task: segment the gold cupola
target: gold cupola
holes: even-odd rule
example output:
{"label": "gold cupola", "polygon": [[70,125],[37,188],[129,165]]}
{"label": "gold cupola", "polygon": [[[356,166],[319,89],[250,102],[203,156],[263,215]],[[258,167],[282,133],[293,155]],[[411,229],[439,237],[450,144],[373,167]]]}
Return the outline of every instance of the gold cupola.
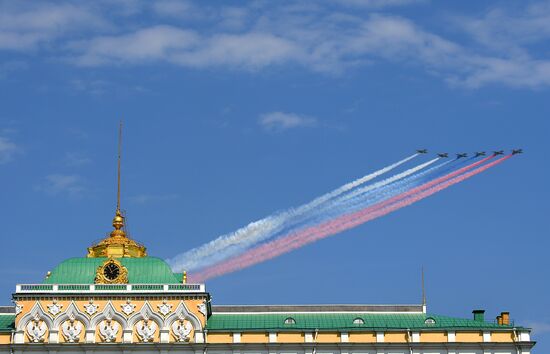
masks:
{"label": "gold cupola", "polygon": [[121,151],[122,123],[121,121],[119,131],[118,159],[117,204],[115,215],[112,224],[114,229],[109,235],[109,236],[88,248],[88,253],[87,257],[111,257],[115,258],[124,257],[146,257],[146,247],[129,238],[126,233],[125,228],[125,218],[122,214],[120,208],[120,193]]}

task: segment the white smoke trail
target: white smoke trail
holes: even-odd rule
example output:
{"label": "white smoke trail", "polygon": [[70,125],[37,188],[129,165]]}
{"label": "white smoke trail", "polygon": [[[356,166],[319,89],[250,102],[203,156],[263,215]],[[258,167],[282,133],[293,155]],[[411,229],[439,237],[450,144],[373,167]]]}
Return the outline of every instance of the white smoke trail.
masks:
{"label": "white smoke trail", "polygon": [[297,209],[297,211],[303,208],[309,210],[325,202],[350,190],[375,178],[386,173],[407,162],[420,155],[417,153],[384,168],[351,182],[344,185],[328,193],[317,198],[311,202]]}
{"label": "white smoke trail", "polygon": [[[299,228],[304,228],[311,227],[332,218],[336,218],[342,214],[350,213],[378,202],[393,195],[404,192],[409,184],[421,182],[421,177],[430,173],[454,161],[451,160],[447,161],[422,172],[416,173],[421,169],[426,167],[438,160],[438,158],[432,160],[372,185],[369,185],[345,194],[333,201],[294,221],[295,224],[300,223]],[[294,230],[298,228],[295,225],[291,227]]]}
{"label": "white smoke trail", "polygon": [[[404,192],[409,185],[421,183],[422,179],[421,178],[441,168],[450,163],[456,162],[458,160],[448,160],[424,171],[409,176],[390,184],[374,192],[368,191],[350,198],[347,198],[347,194],[341,197],[334,203],[323,210],[323,213],[336,210],[337,212],[332,214],[346,213],[378,202],[394,194]],[[345,202],[341,202],[344,198]],[[331,216],[325,216],[326,218]]]}
{"label": "white smoke trail", "polygon": [[[439,157],[409,169],[403,172],[375,183],[355,189],[346,193],[342,193],[339,197],[334,198],[328,202],[308,212],[297,215],[284,225],[284,230],[278,230],[278,232],[285,231],[289,229],[294,229],[317,223],[329,217],[333,217],[334,211],[352,207],[360,201],[362,206],[367,205],[363,202],[374,199],[367,196],[373,193],[379,194],[378,189],[386,186],[401,180],[405,181],[409,178],[414,178],[419,177],[431,170],[415,175],[414,174],[441,159]],[[436,166],[440,167],[449,162]],[[408,177],[410,175],[414,176]]]}
{"label": "white smoke trail", "polygon": [[169,259],[167,261],[175,272],[188,271],[195,270],[220,261],[236,253],[270,237],[283,229],[287,222],[312,210],[334,198],[381,175],[386,173],[411,160],[420,154],[417,153],[372,173],[344,185],[332,191],[317,198],[312,201],[297,208],[292,208],[286,211],[275,214],[251,223],[243,227],[232,233],[223,235],[203,245]]}
{"label": "white smoke trail", "polygon": [[340,197],[338,202],[344,202],[359,195],[363,194],[367,192],[384,186],[399,180],[419,171],[441,159],[438,157],[427,162],[407,170],[403,172],[393,176],[385,179],[379,182],[363,187],[357,189]]}

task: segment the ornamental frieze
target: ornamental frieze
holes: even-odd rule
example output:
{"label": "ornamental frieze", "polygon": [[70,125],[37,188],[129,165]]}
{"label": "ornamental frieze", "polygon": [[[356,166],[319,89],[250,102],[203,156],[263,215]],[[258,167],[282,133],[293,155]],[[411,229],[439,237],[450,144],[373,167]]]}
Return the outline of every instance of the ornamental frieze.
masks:
{"label": "ornamental frieze", "polygon": [[167,300],[163,300],[162,304],[157,305],[159,312],[164,316],[165,316],[171,312],[172,308],[173,305],[168,303],[167,304]]}
{"label": "ornamental frieze", "polygon": [[74,316],[71,316],[69,320],[64,322],[61,327],[62,329],[62,334],[63,334],[66,341],[70,343],[78,342],[80,338],[80,333],[81,335],[83,327],[80,322],[75,320]]}
{"label": "ornamental frieze", "polygon": [[106,342],[114,342],[116,339],[120,326],[117,322],[112,320],[111,318],[108,318],[99,323],[99,332],[102,339]]}
{"label": "ornamental frieze", "polygon": [[[124,303],[108,301],[100,311],[100,306],[91,299],[86,303],[71,301],[65,308],[56,300],[46,304],[47,312],[43,308],[38,300],[30,311],[22,316],[17,325],[14,337],[14,343],[94,343],[98,340],[104,342],[119,342],[130,343],[137,340],[144,343],[167,343],[171,342],[184,343],[193,341],[204,342],[202,323],[198,316],[190,312],[184,300],[174,305],[165,298],[162,303],[155,303],[155,310],[147,300],[143,302],[139,311],[135,311],[138,304],[129,300]],[[124,312],[124,305],[130,305],[132,311],[128,314]],[[195,301],[192,306],[198,306]]]}
{"label": "ornamental frieze", "polygon": [[94,300],[90,299],[88,304],[84,305],[85,312],[89,315],[92,316],[98,311],[99,305],[94,304]]}
{"label": "ornamental frieze", "polygon": [[147,318],[142,319],[144,320],[139,321],[137,325],[136,324],[136,329],[138,336],[141,340],[143,342],[149,342],[153,341],[157,327],[156,323],[153,321],[151,321]]}
{"label": "ornamental frieze", "polygon": [[54,316],[55,316],[61,312],[64,305],[58,304],[56,299],[54,299],[52,304],[48,305],[47,304],[48,312]]}
{"label": "ornamental frieze", "polygon": [[38,314],[26,325],[27,335],[31,342],[35,343],[44,342],[46,333],[48,329],[46,323],[42,320]]}
{"label": "ornamental frieze", "polygon": [[187,322],[183,316],[182,316],[177,319],[179,320],[174,321],[172,325],[172,329],[174,336],[177,340],[179,342],[186,342],[190,340],[190,335],[193,329],[193,328],[192,324],[188,321]]}
{"label": "ornamental frieze", "polygon": [[123,312],[127,315],[129,315],[134,312],[136,305],[131,303],[131,301],[129,298],[126,303],[121,305],[122,311]]}

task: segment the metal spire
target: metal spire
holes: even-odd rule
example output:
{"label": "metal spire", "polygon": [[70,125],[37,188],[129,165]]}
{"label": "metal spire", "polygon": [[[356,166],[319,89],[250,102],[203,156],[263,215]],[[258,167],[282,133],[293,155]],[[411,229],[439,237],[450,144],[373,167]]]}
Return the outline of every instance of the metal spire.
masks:
{"label": "metal spire", "polygon": [[119,126],[118,147],[117,174],[117,193],[116,212],[112,222],[114,229],[110,232],[108,237],[102,240],[88,248],[88,253],[87,257],[99,258],[100,257],[144,257],[147,255],[145,246],[141,245],[127,236],[125,228],[125,218],[122,214],[120,208],[121,184],[121,162],[122,140],[122,130],[123,124],[121,119]]}
{"label": "metal spire", "polygon": [[111,233],[111,237],[116,235],[125,237],[125,233],[123,229],[124,227],[124,218],[122,215],[120,208],[120,202],[121,180],[121,159],[122,137],[122,119],[119,126],[118,149],[117,174],[117,203],[115,216],[113,220],[113,227],[115,228],[115,232]]}
{"label": "metal spire", "polygon": [[426,304],[425,284],[424,281],[424,267],[422,266],[421,274],[421,278],[422,296],[422,305],[425,306]]}
{"label": "metal spire", "polygon": [[120,200],[121,178],[121,156],[122,134],[122,120],[120,120],[119,130],[118,145],[118,158],[117,185],[117,206],[116,208],[117,212],[120,212]]}

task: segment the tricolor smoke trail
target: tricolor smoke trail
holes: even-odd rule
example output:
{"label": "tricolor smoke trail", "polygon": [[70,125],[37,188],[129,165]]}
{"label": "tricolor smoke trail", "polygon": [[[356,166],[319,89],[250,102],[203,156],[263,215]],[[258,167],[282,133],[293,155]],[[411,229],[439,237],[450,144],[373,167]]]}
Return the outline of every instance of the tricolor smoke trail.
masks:
{"label": "tricolor smoke trail", "polygon": [[470,161],[468,160],[449,160],[424,171],[418,172],[408,177],[399,180],[384,186],[350,198],[347,198],[350,193],[343,196],[336,202],[326,207],[322,211],[324,219],[332,218],[359,210],[384,200],[402,193],[412,188],[425,183],[430,180],[441,176],[448,173],[448,171]]}
{"label": "tricolor smoke trail", "polygon": [[346,215],[319,225],[305,229],[267,243],[250,250],[242,255],[208,268],[198,273],[189,275],[190,280],[199,282],[214,277],[241,269],[272,258],[315,241],[346,230],[405,207],[480,173],[510,158],[513,155],[509,155],[488,163],[494,156],[488,157],[429,182],[382,202],[354,213]]}
{"label": "tricolor smoke trail", "polygon": [[[471,169],[480,165],[494,157],[493,155],[478,162],[469,165],[465,167],[423,184],[419,186],[376,204],[354,213],[344,215],[339,218],[330,221],[321,225],[322,226],[345,223],[358,217],[390,206],[414,195],[423,192],[451,179],[462,174]],[[278,246],[282,247],[295,242],[302,242],[309,234],[303,234],[299,236],[293,235],[293,237],[280,238]]]}
{"label": "tricolor smoke trail", "polygon": [[188,271],[198,269],[221,261],[271,237],[282,230],[287,224],[335,198],[400,166],[420,155],[416,153],[399,161],[344,185],[305,204],[297,208],[293,208],[267,217],[251,223],[244,227],[230,234],[223,235],[204,245],[181,254],[167,261],[175,271],[179,272],[184,270]]}
{"label": "tricolor smoke trail", "polygon": [[297,215],[275,234],[271,235],[274,237],[280,236],[281,233],[287,233],[291,230],[295,230],[319,223],[329,218],[333,218],[335,213],[340,213],[341,210],[349,209],[359,201],[364,204],[373,199],[367,197],[372,193],[381,194],[382,188],[389,185],[396,184],[395,182],[401,180],[405,181],[407,176],[414,179],[421,176],[425,173],[443,166],[453,161],[448,161],[430,169],[421,174],[418,172],[435,163],[440,158],[436,158],[378,182],[352,190],[328,201],[317,208],[308,212]]}
{"label": "tricolor smoke trail", "polygon": [[374,184],[359,188],[340,197],[332,203],[320,209],[309,222],[315,222],[319,223],[320,220],[331,218],[366,207],[386,198],[392,196],[399,194],[412,186],[420,185],[425,182],[428,175],[431,176],[438,170],[446,165],[455,161],[451,160],[444,162],[424,171],[418,172],[439,159],[435,159],[423,164]]}
{"label": "tricolor smoke trail", "polygon": [[307,214],[298,222],[290,228],[279,232],[275,237],[279,237],[286,234],[319,224],[342,215],[354,212],[396,195],[404,192],[409,189],[427,182],[429,180],[447,173],[451,169],[456,168],[466,163],[475,158],[460,160],[456,159],[447,161],[425,170],[422,170],[440,158],[432,160],[389,178],[373,184],[358,188],[345,194]]}
{"label": "tricolor smoke trail", "polygon": [[382,181],[363,187],[357,189],[340,197],[340,202],[345,201],[360,195],[368,192],[382,187],[411,175],[425,168],[439,160],[439,158],[436,158],[405,171],[399,174],[397,174]]}

